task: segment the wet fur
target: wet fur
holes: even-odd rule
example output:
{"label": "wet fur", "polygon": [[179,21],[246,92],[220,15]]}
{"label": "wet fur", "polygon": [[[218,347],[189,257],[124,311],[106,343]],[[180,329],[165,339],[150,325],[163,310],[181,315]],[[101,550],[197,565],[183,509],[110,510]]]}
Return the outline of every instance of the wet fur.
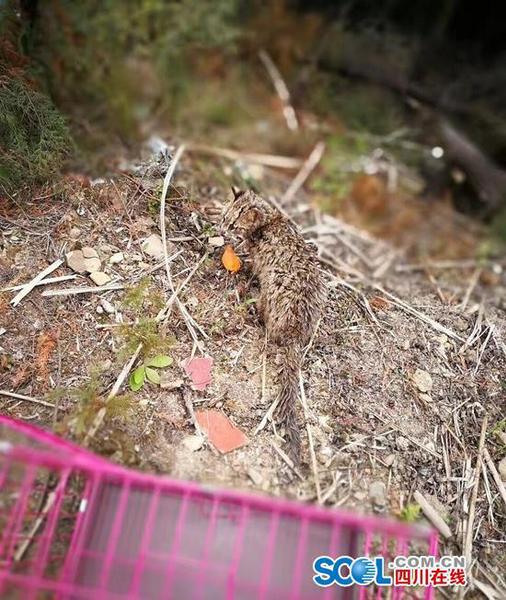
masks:
{"label": "wet fur", "polygon": [[322,312],[325,295],[325,287],[320,271],[316,252],[312,246],[307,244],[292,223],[266,201],[252,191],[240,192],[234,190],[234,198],[226,208],[223,215],[222,228],[236,233],[246,240],[254,274],[260,282],[260,296],[257,302],[257,310],[266,328],[269,342],[275,345],[280,393],[277,415],[286,428],[291,457],[298,463],[300,459],[300,431],[297,419],[296,406],[299,393],[299,370],[301,366],[303,348],[309,343]]}

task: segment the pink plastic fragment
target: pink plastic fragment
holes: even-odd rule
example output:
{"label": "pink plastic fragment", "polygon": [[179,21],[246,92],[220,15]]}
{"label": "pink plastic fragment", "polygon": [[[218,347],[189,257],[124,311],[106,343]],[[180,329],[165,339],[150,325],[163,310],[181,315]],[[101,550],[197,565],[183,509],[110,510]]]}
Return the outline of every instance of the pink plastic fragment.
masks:
{"label": "pink plastic fragment", "polygon": [[216,449],[223,453],[227,453],[248,443],[248,439],[242,431],[238,428],[220,411],[211,409],[212,410],[197,410],[195,414],[198,423],[201,428],[207,435],[210,442],[214,445]]}
{"label": "pink plastic fragment", "polygon": [[211,371],[213,363],[213,359],[209,357],[199,357],[201,358],[186,359],[183,363],[183,367],[187,375],[191,378],[193,385],[192,387],[197,390],[203,390],[210,384],[212,379],[211,375]]}

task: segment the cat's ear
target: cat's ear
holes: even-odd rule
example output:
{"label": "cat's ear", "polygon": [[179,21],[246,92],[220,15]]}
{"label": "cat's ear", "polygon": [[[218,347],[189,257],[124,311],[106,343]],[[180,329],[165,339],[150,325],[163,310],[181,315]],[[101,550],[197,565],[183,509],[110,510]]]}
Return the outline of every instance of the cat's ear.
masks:
{"label": "cat's ear", "polygon": [[244,191],[241,190],[237,187],[232,185],[231,188],[232,192],[234,196],[234,200],[237,200],[240,196],[244,194]]}

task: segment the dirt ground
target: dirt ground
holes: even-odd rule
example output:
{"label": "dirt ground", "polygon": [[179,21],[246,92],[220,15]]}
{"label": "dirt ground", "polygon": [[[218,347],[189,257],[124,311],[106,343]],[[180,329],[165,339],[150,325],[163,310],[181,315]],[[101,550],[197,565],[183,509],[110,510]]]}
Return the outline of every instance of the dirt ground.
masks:
{"label": "dirt ground", "polygon": [[[189,156],[184,156],[167,197],[166,225],[172,278],[182,305],[198,325],[196,345],[176,301],[166,319],[154,325],[155,316],[171,294],[163,260],[150,256],[142,247],[147,237],[160,234],[159,207],[163,174],[153,169],[124,173],[113,180],[90,181],[80,176],[68,177],[63,185],[23,207],[11,203],[0,211],[0,286],[23,284],[71,250],[92,246],[102,262],[102,270],[124,288],[105,292],[48,296],[47,291],[95,285],[86,275],[35,288],[14,308],[10,303],[17,291],[3,291],[0,299],[0,391],[23,396],[0,395],[0,412],[51,428],[82,443],[120,371],[140,341],[154,353],[169,354],[174,363],[163,371],[162,386],[146,383],[141,390],[129,393],[127,383],[107,412],[105,421],[89,442],[92,449],[122,463],[176,477],[370,512],[390,514],[407,519],[423,518],[416,509],[415,492],[421,493],[448,524],[454,537],[447,544],[448,551],[461,554],[473,487],[479,440],[484,418],[488,418],[484,447],[497,470],[505,454],[506,379],[506,264],[502,261],[434,263],[428,268],[408,261],[403,251],[337,219],[320,214],[302,194],[285,209],[318,247],[329,286],[327,309],[304,364],[304,386],[308,407],[306,416],[299,406],[301,429],[307,421],[315,448],[313,461],[304,428],[302,465],[295,470],[283,456],[283,434],[269,421],[257,430],[276,396],[273,362],[254,309],[255,285],[243,270],[232,276],[221,266],[222,247],[210,246],[209,239],[219,234],[212,220],[228,193],[222,181],[210,185]],[[493,588],[506,590],[505,507],[490,467],[484,459],[474,522],[473,550],[476,577]],[[224,455],[197,437],[191,411],[204,408],[220,409],[249,439],[246,445]],[[204,391],[194,391],[181,363],[202,351],[213,359],[212,382]],[[261,192],[277,195],[287,181],[279,176],[264,177]],[[64,262],[50,277],[76,275]]]}

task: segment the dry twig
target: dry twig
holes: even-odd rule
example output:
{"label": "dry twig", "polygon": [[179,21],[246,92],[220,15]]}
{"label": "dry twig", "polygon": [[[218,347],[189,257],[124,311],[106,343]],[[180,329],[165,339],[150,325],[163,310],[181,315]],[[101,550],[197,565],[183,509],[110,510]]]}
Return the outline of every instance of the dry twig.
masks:
{"label": "dry twig", "polygon": [[298,130],[299,126],[296,114],[291,102],[289,91],[277,67],[269,55],[265,50],[259,50],[259,57],[266,69],[274,85],[276,91],[283,105],[283,112],[288,128],[293,131]]}
{"label": "dry twig", "polygon": [[86,294],[99,293],[103,292],[120,290],[124,289],[125,285],[117,283],[113,283],[100,286],[87,286],[54,290],[47,290],[43,291],[41,295],[45,297],[66,296],[73,295]]}
{"label": "dry twig", "polygon": [[290,203],[303,185],[311,173],[317,166],[321,159],[326,145],[320,141],[315,146],[307,159],[302,166],[300,170],[292,181],[280,200],[280,204],[283,205]]}
{"label": "dry twig", "polygon": [[8,397],[15,399],[24,401],[52,408],[54,408],[54,404],[28,396],[4,390],[0,390],[0,395]]}
{"label": "dry twig", "polygon": [[29,294],[45,277],[54,271],[63,264],[63,259],[58,259],[42,271],[22,288],[19,292],[11,301],[13,307],[17,306],[25,296]]}

